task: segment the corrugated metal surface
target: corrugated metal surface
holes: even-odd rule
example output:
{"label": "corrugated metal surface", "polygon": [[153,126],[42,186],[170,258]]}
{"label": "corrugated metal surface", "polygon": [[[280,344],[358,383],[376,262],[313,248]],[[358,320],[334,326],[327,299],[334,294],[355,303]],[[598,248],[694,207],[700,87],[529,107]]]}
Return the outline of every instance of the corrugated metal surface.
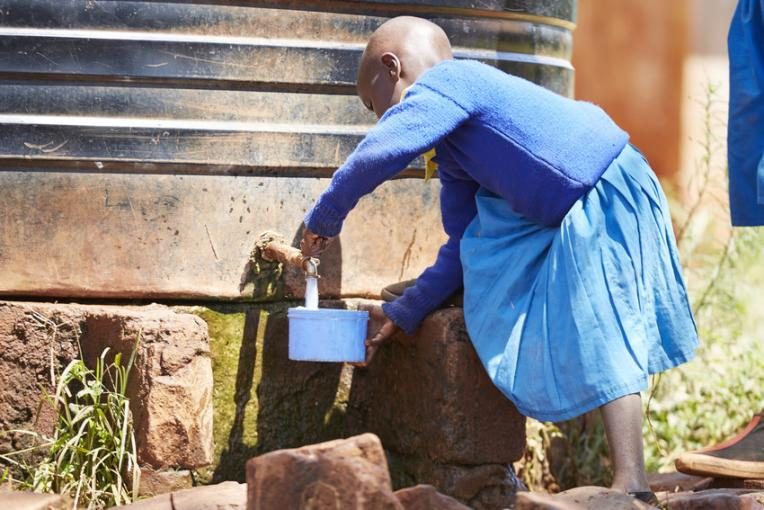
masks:
{"label": "corrugated metal surface", "polygon": [[[565,94],[572,92],[572,70],[569,64],[575,1],[421,0],[408,2],[368,1],[246,1],[182,2],[69,0],[0,0],[0,227],[0,295],[247,298],[239,286],[243,265],[256,233],[267,228],[293,229],[322,184],[310,178],[330,176],[374,121],[355,96],[356,65],[368,34],[388,17],[406,13],[431,18],[447,30],[459,57],[481,59]],[[344,243],[343,275],[331,292],[345,295],[373,294],[380,283],[419,272],[428,263],[442,237],[431,202],[417,197],[434,195],[432,186],[413,180],[406,209],[411,218],[430,218],[416,241],[409,239],[410,223],[392,226],[392,253],[414,252],[398,269],[365,268],[378,276],[363,284],[354,272],[364,253],[375,245],[352,236],[364,236],[362,227]],[[248,213],[236,216],[219,203],[241,190],[248,190]],[[259,192],[258,188],[277,189],[275,178],[281,179],[291,202]],[[198,205],[189,209],[168,205],[168,195],[177,203]],[[221,197],[204,195],[213,181]],[[124,197],[117,209],[125,215],[114,215],[114,196]],[[216,250],[201,225],[218,237]],[[370,204],[381,215],[391,208]],[[368,217],[372,225],[390,221]],[[167,220],[160,228],[152,218]],[[420,175],[411,169],[404,176]]]}
{"label": "corrugated metal surface", "polygon": [[[30,158],[42,162],[61,161],[79,168],[94,168],[92,162],[99,161],[108,169],[139,171],[180,171],[209,173],[234,172],[293,175],[329,175],[351,149],[372,119],[361,107],[353,92],[357,61],[368,34],[388,16],[409,13],[431,17],[448,31],[460,57],[480,58],[567,94],[572,76],[569,65],[571,2],[518,1],[448,2],[422,1],[405,4],[388,2],[230,2],[213,5],[198,3],[60,0],[0,0],[0,74],[4,80],[0,94],[0,158]],[[145,163],[173,163],[164,169]]]}

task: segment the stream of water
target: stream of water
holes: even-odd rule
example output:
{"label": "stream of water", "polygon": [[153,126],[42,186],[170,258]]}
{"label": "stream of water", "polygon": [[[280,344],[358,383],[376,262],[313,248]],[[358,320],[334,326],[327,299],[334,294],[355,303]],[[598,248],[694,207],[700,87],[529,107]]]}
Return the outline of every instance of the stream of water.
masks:
{"label": "stream of water", "polygon": [[317,283],[318,279],[314,277],[306,277],[305,304],[305,309],[316,310],[318,309],[318,285]]}

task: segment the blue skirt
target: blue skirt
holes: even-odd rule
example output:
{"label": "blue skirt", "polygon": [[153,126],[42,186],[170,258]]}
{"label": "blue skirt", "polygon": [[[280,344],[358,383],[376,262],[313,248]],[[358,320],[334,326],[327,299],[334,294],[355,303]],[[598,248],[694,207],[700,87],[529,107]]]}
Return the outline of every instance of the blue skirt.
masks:
{"label": "blue skirt", "polygon": [[505,200],[481,188],[476,197],[478,213],[464,234],[461,245],[465,292],[465,317],[469,335],[493,383],[526,415],[542,421],[561,421],[587,412],[619,397],[645,390],[649,376],[692,359],[698,340],[678,257],[666,199],[652,170],[638,151],[628,145],[607,169],[594,188],[576,202],[558,227],[539,226],[513,211]]}

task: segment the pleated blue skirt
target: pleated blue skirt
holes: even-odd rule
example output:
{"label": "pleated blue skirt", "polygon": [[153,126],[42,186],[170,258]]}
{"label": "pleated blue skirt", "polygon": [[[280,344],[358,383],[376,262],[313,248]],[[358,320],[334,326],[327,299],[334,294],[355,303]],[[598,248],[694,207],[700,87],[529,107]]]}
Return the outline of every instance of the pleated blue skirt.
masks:
{"label": "pleated blue skirt", "polygon": [[526,415],[544,421],[560,421],[574,417],[615,399],[647,388],[648,376],[690,360],[699,341],[682,276],[666,199],[652,170],[638,151],[628,145],[608,168],[593,189],[576,202],[558,227],[541,226],[514,212],[505,200],[481,188],[476,197],[478,214],[466,230],[461,243],[461,256],[464,272],[466,325],[472,342],[493,383]]}

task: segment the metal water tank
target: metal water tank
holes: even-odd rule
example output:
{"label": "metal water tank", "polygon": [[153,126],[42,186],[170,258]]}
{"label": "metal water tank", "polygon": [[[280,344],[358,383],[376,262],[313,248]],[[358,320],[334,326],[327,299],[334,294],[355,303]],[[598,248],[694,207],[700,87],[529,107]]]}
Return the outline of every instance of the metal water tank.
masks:
{"label": "metal water tank", "polygon": [[[459,57],[483,60],[563,94],[571,94],[573,75],[570,60],[576,0],[410,0],[282,0],[244,1],[0,0],[0,296],[20,296],[232,300],[273,299],[297,292],[295,288],[260,290],[246,262],[259,231],[272,228],[294,236],[303,214],[374,120],[355,96],[355,70],[368,35],[389,17],[406,14],[429,18],[445,28]],[[444,237],[439,225],[437,182],[422,182],[416,161],[398,180],[385,184],[347,220],[336,265],[328,267],[323,295],[375,295],[381,286],[398,279],[416,276],[433,258]]]}

